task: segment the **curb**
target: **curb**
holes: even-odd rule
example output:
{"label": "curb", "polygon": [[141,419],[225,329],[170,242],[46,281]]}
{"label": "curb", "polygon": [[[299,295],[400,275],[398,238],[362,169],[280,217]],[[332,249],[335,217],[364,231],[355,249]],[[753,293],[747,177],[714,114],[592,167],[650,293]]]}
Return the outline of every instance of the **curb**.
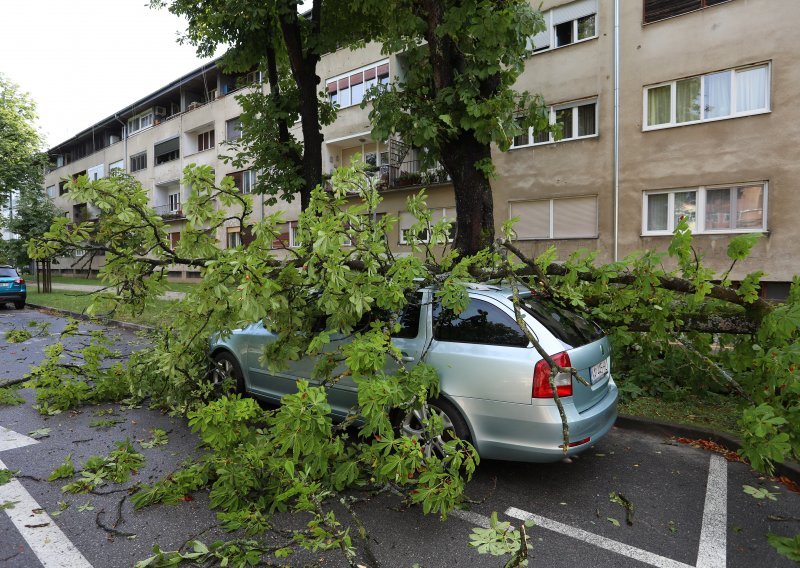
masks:
{"label": "curb", "polygon": [[[737,451],[741,448],[741,441],[733,435],[699,427],[671,423],[648,418],[626,415],[619,415],[615,424],[619,428],[669,437],[682,437],[696,439],[710,440],[730,450]],[[774,463],[775,476],[784,476],[796,483],[800,484],[800,464],[792,462]]]}
{"label": "curb", "polygon": [[141,324],[138,324],[116,320],[100,316],[89,316],[85,314],[57,308],[36,304],[26,302],[26,306],[38,310],[45,310],[68,316],[85,321],[97,321],[106,325],[110,325],[133,331],[155,331],[154,327]]}

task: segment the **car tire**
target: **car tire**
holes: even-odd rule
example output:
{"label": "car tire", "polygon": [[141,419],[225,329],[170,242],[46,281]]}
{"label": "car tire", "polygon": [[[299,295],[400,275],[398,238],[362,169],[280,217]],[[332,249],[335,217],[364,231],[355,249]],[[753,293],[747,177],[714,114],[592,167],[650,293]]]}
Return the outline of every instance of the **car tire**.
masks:
{"label": "car tire", "polygon": [[[399,434],[421,439],[425,437],[424,427],[422,422],[426,417],[426,413],[435,412],[441,416],[444,428],[443,434],[432,440],[425,440],[424,451],[427,458],[445,443],[453,438],[448,433],[449,429],[459,438],[465,441],[471,441],[469,429],[464,419],[454,405],[442,397],[427,402],[422,408],[416,408],[409,411],[397,421],[397,429]],[[441,455],[441,450],[437,451]]]}
{"label": "car tire", "polygon": [[222,392],[222,385],[227,380],[233,382],[235,393],[244,395],[246,391],[242,370],[234,356],[230,352],[223,351],[214,355],[211,373],[211,378],[215,388]]}
{"label": "car tire", "polygon": [[16,301],[15,300],[14,305],[17,310],[21,310],[25,308],[25,302],[23,301]]}

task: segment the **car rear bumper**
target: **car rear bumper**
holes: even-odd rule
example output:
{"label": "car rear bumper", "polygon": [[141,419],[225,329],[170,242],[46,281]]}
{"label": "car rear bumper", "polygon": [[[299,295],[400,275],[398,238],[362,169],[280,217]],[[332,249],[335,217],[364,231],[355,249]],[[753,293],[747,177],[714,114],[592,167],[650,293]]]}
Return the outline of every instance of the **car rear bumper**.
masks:
{"label": "car rear bumper", "polygon": [[26,291],[6,291],[1,293],[0,294],[0,303],[21,302],[19,301],[26,302]]}
{"label": "car rear bumper", "polygon": [[[565,454],[560,447],[563,443],[562,422],[556,405],[531,405],[463,398],[455,398],[454,402],[461,408],[463,416],[468,417],[474,444],[481,458],[530,462],[553,462],[561,460]],[[605,396],[591,407],[579,413],[570,399],[564,399],[563,404],[568,421],[570,442],[575,442],[589,438],[588,442],[568,449],[567,455],[572,456],[585,451],[601,439],[609,432],[617,417],[618,390],[612,379],[609,379],[609,387]]]}

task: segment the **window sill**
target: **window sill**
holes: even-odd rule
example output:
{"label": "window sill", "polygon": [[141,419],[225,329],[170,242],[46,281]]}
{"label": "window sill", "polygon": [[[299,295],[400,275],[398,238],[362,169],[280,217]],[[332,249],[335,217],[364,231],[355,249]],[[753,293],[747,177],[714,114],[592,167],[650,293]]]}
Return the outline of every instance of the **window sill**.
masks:
{"label": "window sill", "polygon": [[216,149],[216,146],[212,147],[204,150],[196,151],[189,154],[185,154],[183,158],[188,158],[194,156],[207,152],[211,151]]}
{"label": "window sill", "polygon": [[582,136],[565,139],[554,141],[543,142],[524,145],[510,147],[509,151],[540,147],[555,145],[565,143],[580,141],[585,140],[598,139],[600,134],[594,134],[592,135]]}
{"label": "window sill", "polygon": [[665,124],[650,126],[643,126],[642,131],[645,132],[662,130],[702,124],[713,123],[722,121],[761,115],[771,114],[771,109],[765,109],[751,112],[732,115],[710,119],[685,122],[673,124]]}
{"label": "window sill", "polygon": [[[759,233],[770,237],[770,231],[766,229],[746,230],[738,229],[740,230],[724,230],[714,231],[694,232],[690,233],[693,237],[698,236],[734,236],[744,234]],[[670,232],[659,232],[657,233],[651,232],[649,233],[641,233],[639,238],[660,237],[670,237],[675,236]]]}
{"label": "window sill", "polygon": [[588,38],[581,39],[571,43],[565,45],[553,47],[549,47],[545,49],[538,50],[531,53],[531,57],[547,53],[549,53],[573,46],[590,42],[597,39],[600,36],[596,35]]}
{"label": "window sill", "polygon": [[600,238],[599,234],[592,236],[570,237],[520,237],[518,236],[513,240],[518,241],[565,241],[588,240],[595,240]]}

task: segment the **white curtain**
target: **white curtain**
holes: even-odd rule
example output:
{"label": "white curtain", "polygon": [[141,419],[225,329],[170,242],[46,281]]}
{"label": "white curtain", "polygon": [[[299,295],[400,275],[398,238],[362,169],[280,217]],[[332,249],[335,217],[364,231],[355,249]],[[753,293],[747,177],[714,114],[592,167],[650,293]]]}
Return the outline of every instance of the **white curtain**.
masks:
{"label": "white curtain", "polygon": [[731,114],[731,82],[732,74],[730,70],[717,73],[709,74],[704,77],[705,91],[705,99],[704,103],[705,117],[707,119],[727,116]]}
{"label": "white curtain", "polygon": [[664,231],[669,229],[668,224],[668,207],[669,195],[665,193],[660,194],[653,194],[647,195],[647,231]]}
{"label": "white curtain", "polygon": [[648,89],[647,95],[648,125],[650,126],[668,123],[670,122],[670,107],[671,85],[663,85],[665,86],[656,87]]}
{"label": "white curtain", "polygon": [[758,67],[741,70],[736,72],[737,92],[737,103],[736,107],[737,112],[742,112],[753,111],[767,108],[767,95],[768,75],[766,66]]}

